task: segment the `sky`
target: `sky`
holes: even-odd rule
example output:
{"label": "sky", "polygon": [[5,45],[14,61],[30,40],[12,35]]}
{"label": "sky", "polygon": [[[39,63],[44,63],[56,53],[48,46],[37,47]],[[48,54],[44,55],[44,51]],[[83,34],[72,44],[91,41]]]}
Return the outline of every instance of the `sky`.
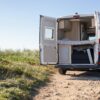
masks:
{"label": "sky", "polygon": [[0,49],[32,49],[30,50],[38,49],[39,47],[39,16],[42,15],[50,16],[56,18],[60,17],[61,16],[65,16],[75,14],[75,12],[78,12],[80,14],[91,14],[95,12],[96,11],[100,11],[100,0],[0,0]]}

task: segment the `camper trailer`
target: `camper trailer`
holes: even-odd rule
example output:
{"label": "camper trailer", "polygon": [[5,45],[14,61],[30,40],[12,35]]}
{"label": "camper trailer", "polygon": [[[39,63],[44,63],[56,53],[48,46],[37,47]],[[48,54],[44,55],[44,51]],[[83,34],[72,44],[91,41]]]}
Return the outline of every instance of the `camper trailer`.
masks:
{"label": "camper trailer", "polygon": [[65,74],[67,70],[89,70],[100,69],[100,13],[98,12],[93,13],[95,14],[84,15],[83,13],[83,15],[76,13],[71,16],[67,16],[58,18],[54,18],[41,15],[40,16],[40,29],[39,38],[40,56],[40,60],[41,64],[45,65],[49,65],[50,64],[55,65],[58,69],[59,67],[59,71],[61,74]]}

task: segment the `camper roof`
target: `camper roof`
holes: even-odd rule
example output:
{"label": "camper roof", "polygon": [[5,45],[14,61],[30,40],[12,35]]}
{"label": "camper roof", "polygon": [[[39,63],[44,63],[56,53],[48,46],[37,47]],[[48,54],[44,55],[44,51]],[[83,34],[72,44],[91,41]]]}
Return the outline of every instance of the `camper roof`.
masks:
{"label": "camper roof", "polygon": [[92,14],[81,14],[75,13],[74,15],[66,16],[64,16],[57,19],[59,20],[66,19],[70,19],[77,18],[75,19],[81,18],[85,18],[86,17],[91,18],[95,16]]}

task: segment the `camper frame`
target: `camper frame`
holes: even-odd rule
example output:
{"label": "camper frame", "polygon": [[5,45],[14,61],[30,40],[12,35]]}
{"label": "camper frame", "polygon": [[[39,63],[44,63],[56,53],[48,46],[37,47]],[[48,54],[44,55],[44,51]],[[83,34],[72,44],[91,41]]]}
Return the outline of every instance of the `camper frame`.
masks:
{"label": "camper frame", "polygon": [[40,59],[40,63],[44,65],[54,65],[60,69],[60,73],[64,73],[63,74],[68,70],[76,69],[77,70],[87,70],[99,69],[100,67],[100,13],[98,12],[93,13],[95,14],[83,15],[79,15],[77,12],[75,15],[62,17],[56,19],[56,18],[49,17],[41,15],[40,16],[40,20],[39,37],[39,41]]}

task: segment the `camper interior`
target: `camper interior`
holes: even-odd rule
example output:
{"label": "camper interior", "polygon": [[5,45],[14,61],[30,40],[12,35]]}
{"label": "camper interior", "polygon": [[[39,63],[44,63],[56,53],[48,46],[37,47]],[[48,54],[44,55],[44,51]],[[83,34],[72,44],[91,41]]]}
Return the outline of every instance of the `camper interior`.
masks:
{"label": "camper interior", "polygon": [[66,17],[58,19],[58,43],[59,59],[58,63],[61,64],[65,65],[68,64],[94,64],[95,62],[95,54],[94,56],[95,50],[95,42],[96,36],[95,27],[94,16],[81,16],[80,18],[80,16],[76,14],[75,16],[71,17]]}

